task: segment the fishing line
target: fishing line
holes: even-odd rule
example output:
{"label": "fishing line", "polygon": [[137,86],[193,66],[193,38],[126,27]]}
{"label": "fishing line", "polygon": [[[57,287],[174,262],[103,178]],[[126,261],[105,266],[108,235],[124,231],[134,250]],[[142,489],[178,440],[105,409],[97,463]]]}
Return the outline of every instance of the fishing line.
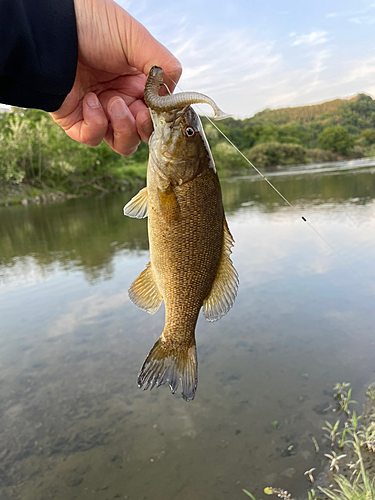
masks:
{"label": "fishing line", "polygon": [[[299,212],[297,208],[288,201],[285,197],[269,180],[241,151],[202,110],[199,106],[195,104],[197,108],[202,114],[215,128],[226,140],[241,156],[281,198],[310,228],[331,250],[335,254],[350,268],[363,284],[367,285],[373,294],[375,290],[373,284],[360,274],[346,258],[336,250],[316,228],[308,221],[306,217]],[[182,89],[175,81],[168,77],[179,90],[183,91]]]}

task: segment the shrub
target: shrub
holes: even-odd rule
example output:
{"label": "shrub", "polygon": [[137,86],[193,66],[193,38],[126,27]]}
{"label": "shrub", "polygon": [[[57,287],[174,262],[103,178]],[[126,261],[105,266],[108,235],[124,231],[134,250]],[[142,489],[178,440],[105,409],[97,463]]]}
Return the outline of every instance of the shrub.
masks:
{"label": "shrub", "polygon": [[353,147],[354,143],[354,139],[349,136],[348,130],[340,125],[335,126],[327,127],[319,134],[318,139],[320,146],[325,149],[340,153],[344,155]]}
{"label": "shrub", "polygon": [[271,142],[267,143],[259,144],[250,149],[247,157],[253,162],[255,166],[260,167],[297,164],[306,162],[306,150],[299,145],[295,144]]}

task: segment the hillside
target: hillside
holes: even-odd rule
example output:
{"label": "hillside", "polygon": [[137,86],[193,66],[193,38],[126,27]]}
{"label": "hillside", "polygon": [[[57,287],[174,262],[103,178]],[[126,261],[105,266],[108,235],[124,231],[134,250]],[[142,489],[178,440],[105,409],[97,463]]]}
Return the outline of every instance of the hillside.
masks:
{"label": "hillside", "polygon": [[[14,108],[8,113],[0,113],[0,205],[17,200],[51,198],[109,192],[144,183],[148,153],[148,146],[142,142],[135,154],[127,159],[113,152],[105,143],[93,148],[72,141],[52,120],[49,115],[41,111]],[[263,111],[245,120],[226,119],[216,124],[257,167],[267,167],[338,160],[344,158],[356,158],[366,156],[375,156],[375,100],[363,93],[349,99],[337,99],[320,104]],[[240,173],[251,168],[207,120],[202,120],[220,176]]]}
{"label": "hillside", "polygon": [[[272,110],[268,109],[255,114],[252,118],[241,120],[229,118],[219,123],[219,128],[253,161],[259,166],[286,165],[296,163],[302,163],[328,161],[345,158],[368,156],[375,154],[375,100],[370,96],[363,93],[347,99],[337,99],[314,105],[284,108]],[[222,144],[223,139],[214,133],[210,125],[206,123],[206,131],[214,143],[214,149],[220,148],[215,161],[226,170],[233,170],[234,166],[228,168],[228,163],[233,164],[237,159],[230,159],[229,150]],[[246,165],[241,162],[242,168]],[[226,149],[227,155],[223,154]]]}
{"label": "hillside", "polygon": [[339,117],[341,113],[341,107],[349,102],[357,102],[359,95],[357,95],[347,99],[336,99],[317,104],[294,107],[290,107],[275,109],[266,109],[260,112],[256,113],[252,119],[253,120],[259,123],[265,123],[277,125],[282,125],[290,123],[306,124],[317,120],[319,121],[323,121],[330,117]]}

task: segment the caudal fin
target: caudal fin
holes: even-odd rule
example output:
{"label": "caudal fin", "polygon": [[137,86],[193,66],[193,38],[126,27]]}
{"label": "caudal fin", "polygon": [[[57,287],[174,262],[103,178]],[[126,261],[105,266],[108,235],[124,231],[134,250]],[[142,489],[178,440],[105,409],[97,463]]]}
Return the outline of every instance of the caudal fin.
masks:
{"label": "caudal fin", "polygon": [[182,398],[188,402],[194,399],[197,386],[197,362],[196,347],[195,343],[190,347],[186,349],[176,348],[172,347],[160,337],[155,344],[144,362],[138,377],[138,386],[145,390],[149,388],[151,389],[155,386],[159,387],[168,383],[173,394],[175,393],[181,380],[181,386]]}

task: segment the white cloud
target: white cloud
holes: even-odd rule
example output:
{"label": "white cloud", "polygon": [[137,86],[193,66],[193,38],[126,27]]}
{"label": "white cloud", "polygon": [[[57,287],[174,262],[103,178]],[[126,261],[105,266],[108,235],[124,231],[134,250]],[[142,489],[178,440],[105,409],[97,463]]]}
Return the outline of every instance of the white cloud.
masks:
{"label": "white cloud", "polygon": [[359,25],[363,23],[357,18],[355,17],[348,19],[348,21],[356,24],[360,24]]}
{"label": "white cloud", "polygon": [[101,294],[95,294],[80,300],[73,302],[69,305],[69,312],[61,315],[51,324],[48,330],[48,336],[52,338],[67,334],[72,332],[83,324],[89,325],[94,324],[98,321],[98,317],[104,312],[106,312],[123,307],[126,302],[129,301],[127,290],[123,291],[123,292],[113,295],[107,297]]}
{"label": "white cloud", "polygon": [[[257,30],[255,19],[252,25],[245,28],[235,27],[223,13],[220,20],[209,18],[197,20],[193,6],[186,6],[176,2],[166,7],[160,6],[156,9],[154,0],[121,0],[130,2],[130,13],[134,15],[137,9],[143,11],[138,18],[160,42],[177,55],[184,67],[179,90],[191,90],[207,94],[215,100],[220,108],[236,117],[245,117],[270,106],[294,106],[319,102],[337,97],[345,97],[374,87],[374,75],[371,61],[366,61],[370,68],[362,63],[354,42],[349,54],[340,38],[342,34],[335,24],[330,31],[319,28],[298,34],[298,25],[291,21],[283,37],[271,36],[272,30],[266,32]],[[345,20],[358,18],[369,31],[369,24],[374,16],[374,0],[369,3],[361,2],[348,12],[331,5],[332,11],[326,14],[326,18],[339,18]],[[210,107],[202,106],[205,113],[212,115]],[[369,59],[373,52],[368,52]]]}
{"label": "white cloud", "polygon": [[308,34],[298,36],[294,34],[293,34],[292,38],[296,37],[291,46],[306,45],[313,46],[321,44],[327,42],[327,37],[326,39],[327,32],[325,31],[314,31]]}
{"label": "white cloud", "polygon": [[348,20],[349,22],[354,23],[360,25],[364,24],[371,25],[375,23],[375,17],[371,16],[359,16],[361,17],[357,17],[349,18]]}
{"label": "white cloud", "polygon": [[373,81],[375,74],[375,57],[366,58],[358,61],[353,65],[345,79],[346,82],[361,81],[365,79],[372,80]]}

